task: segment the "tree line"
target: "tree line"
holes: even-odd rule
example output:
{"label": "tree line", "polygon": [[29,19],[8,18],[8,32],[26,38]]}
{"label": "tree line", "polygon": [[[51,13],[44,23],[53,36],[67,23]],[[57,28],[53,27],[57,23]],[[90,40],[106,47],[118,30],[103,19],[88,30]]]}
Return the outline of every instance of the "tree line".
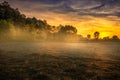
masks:
{"label": "tree line", "polygon": [[[82,37],[82,35],[78,35],[77,32],[77,31],[76,27],[75,27],[71,25],[67,25],[63,26],[64,25],[55,26],[49,25],[46,20],[41,20],[34,17],[30,18],[32,17],[27,17],[23,14],[21,14],[18,8],[15,9],[11,7],[9,3],[5,1],[1,3],[0,4],[0,39],[12,39],[17,40],[15,39],[23,40],[21,39],[32,40],[30,39],[35,40],[42,40],[59,41],[71,41],[88,40],[93,40],[91,39],[91,35],[89,35],[88,33],[87,38]],[[94,40],[98,40],[99,38],[100,33],[99,32],[95,32],[94,35]],[[118,40],[119,39],[115,34],[112,39]],[[107,37],[103,39],[107,40],[109,38]]]}
{"label": "tree line", "polygon": [[[93,36],[94,34],[94,40],[119,40],[119,37],[117,35],[113,35],[112,38],[109,38],[109,36],[104,37],[101,39],[99,38],[100,34],[101,33],[97,31],[95,32],[94,32]],[[88,41],[89,40],[91,39],[91,35],[89,33],[87,36]]]}

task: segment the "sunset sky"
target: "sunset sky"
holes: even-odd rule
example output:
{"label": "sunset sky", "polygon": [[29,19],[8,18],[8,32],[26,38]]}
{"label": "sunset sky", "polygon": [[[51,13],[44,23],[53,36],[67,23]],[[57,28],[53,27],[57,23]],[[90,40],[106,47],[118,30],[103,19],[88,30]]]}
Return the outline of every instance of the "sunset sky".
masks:
{"label": "sunset sky", "polygon": [[[108,36],[112,37],[114,34],[119,36],[120,39],[120,0],[5,0],[7,1],[8,1],[13,8],[19,8],[20,12],[21,12],[27,16],[28,17],[35,17],[39,19],[46,20],[49,24],[54,25],[56,26],[60,24],[64,25],[68,25],[67,24],[75,26],[78,30],[78,34],[80,34],[84,36],[84,38],[87,34],[91,34],[92,37],[95,31],[99,31],[100,33],[100,37],[102,38],[106,36]],[[0,2],[4,1],[4,0],[0,0]]]}

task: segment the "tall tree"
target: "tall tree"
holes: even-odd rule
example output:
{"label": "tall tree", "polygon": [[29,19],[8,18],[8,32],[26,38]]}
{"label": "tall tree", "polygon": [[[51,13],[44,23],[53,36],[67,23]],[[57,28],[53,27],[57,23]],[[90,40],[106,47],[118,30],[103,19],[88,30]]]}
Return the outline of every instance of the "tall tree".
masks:
{"label": "tall tree", "polygon": [[77,32],[77,30],[74,26],[68,25],[64,26],[61,26],[60,31],[59,29],[59,33],[66,34],[76,34]]}
{"label": "tall tree", "polygon": [[118,36],[117,35],[113,35],[112,40],[119,40]]}
{"label": "tall tree", "polygon": [[97,31],[95,32],[94,33],[94,37],[96,40],[100,38],[99,37],[100,33]]}
{"label": "tall tree", "polygon": [[88,41],[89,40],[91,39],[91,35],[89,33],[87,36]]}

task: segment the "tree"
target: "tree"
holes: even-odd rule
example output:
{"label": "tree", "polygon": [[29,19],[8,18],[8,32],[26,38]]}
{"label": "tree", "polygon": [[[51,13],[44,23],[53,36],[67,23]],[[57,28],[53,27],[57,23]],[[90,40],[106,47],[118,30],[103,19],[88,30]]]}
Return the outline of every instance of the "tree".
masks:
{"label": "tree", "polygon": [[8,2],[4,1],[3,3],[0,3],[0,33],[2,34],[10,31],[8,30],[11,30],[11,27],[9,26],[13,25],[16,31],[17,30],[23,30],[31,33],[32,34],[39,35],[43,35],[45,34],[50,37],[50,35],[52,35],[56,37],[57,35],[57,38],[64,39],[62,38],[67,38],[67,36],[69,36],[73,38],[73,36],[76,36],[77,30],[74,26],[69,25],[63,26],[61,25],[57,27],[58,26],[52,26],[48,24],[46,20],[39,20],[36,18],[35,17],[31,18],[27,17],[23,14],[22,15],[18,8],[15,9],[10,6]]}
{"label": "tree", "polygon": [[118,36],[116,35],[115,34],[112,38],[112,40],[119,40]]}
{"label": "tree", "polygon": [[4,39],[2,40],[6,39],[10,39],[11,34],[12,35],[11,31],[12,33],[14,28],[13,24],[5,20],[0,20],[0,39]]}
{"label": "tree", "polygon": [[96,40],[100,38],[99,37],[100,33],[97,31],[95,32],[94,33],[94,37]]}
{"label": "tree", "polygon": [[8,2],[6,1],[5,1],[0,5],[8,7],[10,6]]}
{"label": "tree", "polygon": [[87,36],[88,41],[89,39],[90,41],[91,36],[89,33]]}
{"label": "tree", "polygon": [[59,33],[66,34],[76,34],[77,32],[77,30],[74,26],[68,25],[64,26],[61,26],[60,31],[59,29]]}
{"label": "tree", "polygon": [[103,40],[109,40],[110,39],[108,35],[107,37],[103,37]]}
{"label": "tree", "polygon": [[[59,40],[65,41],[64,40],[66,41],[71,40],[72,40],[74,36],[74,38],[75,38],[77,31],[77,30],[74,26],[68,25],[62,26],[64,25],[60,25],[57,27],[58,31],[56,34],[56,38]],[[56,29],[56,31],[57,31],[57,30]]]}
{"label": "tree", "polygon": [[10,23],[5,20],[0,20],[0,33],[5,32],[5,33],[9,31],[10,29]]}

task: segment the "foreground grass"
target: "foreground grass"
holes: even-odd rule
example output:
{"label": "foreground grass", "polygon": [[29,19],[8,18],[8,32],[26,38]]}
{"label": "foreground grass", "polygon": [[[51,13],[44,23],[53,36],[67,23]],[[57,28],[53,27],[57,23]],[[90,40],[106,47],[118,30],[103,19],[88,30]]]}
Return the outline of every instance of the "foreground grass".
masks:
{"label": "foreground grass", "polygon": [[[8,52],[4,52],[0,51],[0,80],[120,80],[120,62],[119,60],[115,61],[109,60],[105,60],[86,58],[77,57],[63,56],[54,56],[46,54],[40,54],[36,53],[28,54],[23,53]],[[9,55],[9,53],[13,54],[11,55]],[[17,55],[18,54],[20,55]]]}

